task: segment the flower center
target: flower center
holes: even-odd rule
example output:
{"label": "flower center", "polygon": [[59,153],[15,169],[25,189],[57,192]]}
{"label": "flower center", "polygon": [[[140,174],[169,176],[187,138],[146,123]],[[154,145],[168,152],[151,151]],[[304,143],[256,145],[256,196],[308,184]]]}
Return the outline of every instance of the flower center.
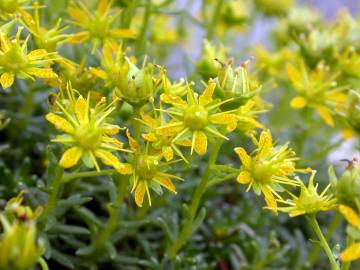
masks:
{"label": "flower center", "polygon": [[15,44],[6,52],[2,55],[0,59],[0,63],[4,66],[6,71],[14,71],[14,72],[18,71],[22,69],[26,66],[27,62],[26,56],[23,52],[20,46]]}
{"label": "flower center", "polygon": [[141,179],[150,179],[156,174],[158,165],[159,163],[157,159],[151,156],[145,155],[139,155],[136,157],[135,166],[136,172],[138,173]]}
{"label": "flower center", "polygon": [[75,133],[75,137],[77,142],[82,148],[87,149],[89,150],[98,148],[101,143],[101,141],[102,133],[100,128],[97,128],[90,124],[86,124],[88,125],[83,125],[77,128],[76,132]]}
{"label": "flower center", "polygon": [[208,123],[208,113],[206,109],[202,106],[196,105],[198,106],[193,106],[187,109],[184,114],[184,124],[194,130],[200,130],[204,128]]}
{"label": "flower center", "polygon": [[253,166],[252,173],[255,181],[261,184],[267,184],[271,183],[271,179],[273,174],[273,170],[271,164],[267,162],[262,162],[260,161],[253,164]]}

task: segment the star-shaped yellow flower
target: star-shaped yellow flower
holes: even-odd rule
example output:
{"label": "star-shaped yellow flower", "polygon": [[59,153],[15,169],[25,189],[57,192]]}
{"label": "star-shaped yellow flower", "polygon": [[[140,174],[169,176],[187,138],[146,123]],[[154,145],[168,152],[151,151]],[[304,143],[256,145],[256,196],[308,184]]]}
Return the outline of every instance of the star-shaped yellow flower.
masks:
{"label": "star-shaped yellow flower", "polygon": [[296,180],[292,178],[294,172],[299,170],[295,169],[295,162],[297,159],[294,152],[286,145],[273,147],[272,136],[269,130],[266,130],[262,132],[258,141],[256,140],[257,148],[252,155],[248,154],[245,149],[241,147],[235,148],[235,151],[238,155],[242,163],[241,171],[236,180],[241,184],[248,185],[247,192],[251,187],[257,195],[263,193],[268,207],[275,212],[277,211],[277,205],[276,198],[281,199],[280,192],[285,191],[282,185],[295,186],[299,185]]}
{"label": "star-shaped yellow flower", "polygon": [[61,143],[69,147],[64,153],[59,163],[63,168],[70,168],[76,165],[81,158],[87,167],[95,167],[99,172],[100,168],[96,158],[99,158],[103,164],[113,167],[121,173],[127,174],[129,168],[127,165],[120,162],[117,156],[111,153],[115,151],[131,152],[123,148],[123,143],[114,137],[120,130],[119,126],[110,124],[106,122],[107,117],[112,113],[115,108],[111,104],[106,106],[106,101],[103,97],[92,109],[90,106],[90,92],[86,99],[80,95],[75,99],[75,92],[69,84],[67,91],[68,91],[68,100],[62,103],[57,100],[55,105],[59,107],[60,111],[55,113],[51,112],[46,115],[46,119],[54,125],[58,129],[66,133],[65,135],[59,135],[51,141]]}
{"label": "star-shaped yellow flower", "polygon": [[25,41],[20,40],[21,29],[19,28],[15,39],[12,40],[2,32],[0,32],[0,74],[1,72],[0,82],[3,88],[7,88],[12,86],[14,82],[15,76],[26,79],[34,79],[35,77],[42,78],[55,78],[57,76],[50,67],[50,63],[56,58],[56,53],[49,53],[43,49],[34,50],[28,53],[27,48],[27,44],[30,36],[29,35]]}
{"label": "star-shaped yellow flower", "polygon": [[199,96],[192,91],[189,87],[187,95],[187,99],[185,102],[180,96],[173,96],[165,94],[161,94],[161,100],[165,103],[171,104],[172,106],[165,110],[173,119],[171,122],[157,128],[162,134],[171,134],[176,133],[176,135],[172,142],[180,141],[187,142],[184,146],[191,146],[191,155],[194,151],[200,155],[206,154],[207,148],[208,136],[213,136],[225,139],[227,139],[218,129],[218,127],[225,127],[221,132],[232,132],[237,126],[237,116],[231,111],[220,111],[219,107],[230,100],[221,101],[213,100],[213,93],[217,83],[213,81],[209,81],[203,93]]}
{"label": "star-shaped yellow flower", "polygon": [[151,202],[150,189],[151,189],[160,196],[162,193],[162,187],[166,188],[169,191],[176,194],[176,186],[172,183],[172,179],[183,180],[183,179],[174,175],[169,174],[165,172],[166,168],[169,164],[165,162],[161,162],[162,156],[160,155],[152,155],[148,153],[148,146],[145,150],[142,150],[139,144],[130,134],[127,129],[127,134],[129,142],[133,155],[131,162],[132,170],[131,174],[132,184],[133,184],[132,191],[136,194],[134,195],[136,204],[140,207],[142,207],[145,194],[146,193],[148,198],[148,202],[151,207]]}
{"label": "star-shaped yellow flower", "polygon": [[328,191],[331,185],[330,184],[319,194],[317,190],[318,186],[314,184],[314,179],[316,172],[314,169],[311,176],[307,187],[303,182],[298,179],[298,183],[300,184],[300,192],[299,196],[296,196],[290,192],[288,192],[292,198],[289,200],[278,200],[278,202],[288,205],[289,206],[279,207],[277,208],[279,211],[289,213],[289,216],[292,217],[308,214],[313,214],[322,211],[327,211],[335,208],[336,204],[336,200],[332,194],[327,194]]}
{"label": "star-shaped yellow flower", "polygon": [[330,126],[334,126],[334,122],[333,115],[335,111],[341,109],[346,101],[346,95],[344,91],[346,87],[337,86],[335,80],[337,76],[329,74],[328,70],[323,64],[319,64],[315,70],[308,71],[303,63],[299,66],[301,67],[297,68],[290,64],[287,65],[287,72],[291,82],[298,95],[293,98],[290,103],[291,107],[298,109],[306,107],[315,108],[323,120]]}
{"label": "star-shaped yellow flower", "polygon": [[104,0],[100,0],[98,6],[94,12],[89,9],[85,4],[80,1],[76,4],[74,3],[70,5],[68,12],[73,21],[72,23],[83,30],[83,31],[76,34],[71,38],[70,38],[68,42],[81,43],[91,39],[93,46],[93,50],[102,45],[105,41],[110,40],[116,41],[122,38],[135,38],[136,34],[132,30],[128,29],[114,28],[113,24],[120,14],[119,11],[114,11],[111,7],[112,1]]}

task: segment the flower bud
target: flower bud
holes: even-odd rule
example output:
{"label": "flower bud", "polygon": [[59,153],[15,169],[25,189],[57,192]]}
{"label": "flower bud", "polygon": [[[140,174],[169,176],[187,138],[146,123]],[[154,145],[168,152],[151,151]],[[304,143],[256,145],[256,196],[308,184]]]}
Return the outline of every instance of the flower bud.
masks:
{"label": "flower bud", "polygon": [[154,71],[154,65],[145,65],[140,69],[135,65],[127,58],[125,58],[126,60],[120,69],[120,73],[119,77],[118,84],[115,90],[115,95],[119,98],[136,107],[140,107],[150,100],[152,98],[156,88],[155,81],[153,77]]}
{"label": "flower bud", "polygon": [[36,235],[36,227],[35,222],[32,221],[23,223],[16,220],[11,224],[3,215],[0,215],[0,221],[3,228],[3,232],[1,236],[0,245],[0,269],[26,270],[34,266],[41,257],[44,250],[42,244],[37,242]]}
{"label": "flower bud", "polygon": [[202,53],[200,58],[197,64],[197,70],[200,75],[206,80],[211,79],[209,78],[214,78],[217,76],[218,72],[221,68],[221,66],[220,62],[224,61],[227,59],[226,52],[225,48],[222,45],[214,46],[207,40],[204,40],[203,44],[204,44]]}
{"label": "flower bud", "polygon": [[349,165],[345,171],[340,178],[337,177],[333,167],[329,167],[328,173],[333,187],[334,193],[340,205],[341,204],[346,205],[354,209],[357,209],[357,204],[360,197],[360,165],[355,158],[353,160],[349,161]]}

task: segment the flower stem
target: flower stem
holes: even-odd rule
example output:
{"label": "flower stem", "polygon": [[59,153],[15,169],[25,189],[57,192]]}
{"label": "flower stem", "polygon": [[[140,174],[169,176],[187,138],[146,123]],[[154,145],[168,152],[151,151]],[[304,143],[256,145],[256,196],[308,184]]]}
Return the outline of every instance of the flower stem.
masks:
{"label": "flower stem", "polygon": [[97,250],[101,249],[111,236],[117,225],[121,205],[127,193],[127,189],[129,182],[127,177],[122,177],[118,175],[112,179],[118,182],[117,183],[117,196],[114,202],[113,202],[109,211],[110,213],[109,218],[103,229],[98,236],[94,242],[94,246],[96,250]]}
{"label": "flower stem", "polygon": [[43,229],[48,219],[51,215],[55,207],[57,206],[59,193],[63,178],[63,167],[62,169],[59,165],[56,169],[55,173],[55,177],[51,183],[49,189],[49,195],[48,200],[44,208],[43,214],[41,216],[39,220],[39,225],[40,229]]}
{"label": "flower stem", "polygon": [[189,216],[183,226],[177,239],[170,247],[166,255],[171,259],[175,257],[178,252],[186,242],[188,238],[192,232],[193,222],[196,216],[199,206],[201,199],[207,188],[209,178],[212,171],[212,167],[215,165],[219,151],[221,147],[223,140],[219,138],[212,146],[211,152],[206,169],[199,184],[196,189],[191,202]]}
{"label": "flower stem", "polygon": [[93,177],[97,176],[101,176],[110,175],[116,172],[116,170],[112,169],[107,170],[95,171],[78,172],[66,174],[63,177],[63,182],[66,183],[72,180],[80,178]]}
{"label": "flower stem", "polygon": [[[332,221],[328,227],[328,229],[325,235],[326,239],[331,239],[331,238],[335,231],[339,226],[342,220],[343,220],[342,216],[338,213],[335,213],[335,215]],[[315,245],[311,251],[310,254],[309,258],[309,262],[313,265],[316,263],[319,257],[319,253],[321,252],[321,248],[319,245]]]}
{"label": "flower stem", "polygon": [[147,1],[146,5],[145,6],[145,10],[144,14],[143,23],[138,39],[137,38],[136,49],[137,55],[141,55],[145,52],[146,44],[146,37],[145,37],[151,15],[152,9],[152,1]]}
{"label": "flower stem", "polygon": [[326,254],[329,260],[331,268],[331,270],[340,270],[339,264],[337,263],[325,237],[324,236],[318,223],[315,214],[313,214],[308,216],[309,218],[310,223],[312,227],[320,242],[321,247],[322,247]]}

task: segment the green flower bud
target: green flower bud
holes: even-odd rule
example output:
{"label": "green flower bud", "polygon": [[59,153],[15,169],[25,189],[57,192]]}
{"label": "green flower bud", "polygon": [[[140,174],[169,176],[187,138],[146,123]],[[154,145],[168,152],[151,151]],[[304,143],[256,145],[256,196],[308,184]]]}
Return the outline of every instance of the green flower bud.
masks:
{"label": "green flower bud", "polygon": [[[217,76],[218,72],[221,68],[221,64],[219,62],[220,61],[224,61],[227,59],[226,52],[225,48],[222,45],[214,46],[207,40],[204,40],[203,44],[204,44],[203,50],[200,58],[197,64],[197,70],[200,75],[206,80],[211,79],[209,78],[214,78]],[[216,59],[220,60],[218,61]]]}
{"label": "green flower bud", "polygon": [[233,0],[225,3],[223,8],[222,9],[221,19],[224,24],[228,26],[238,26],[245,23],[250,19],[251,11],[250,4],[248,1],[240,0]]}
{"label": "green flower bud", "polygon": [[154,65],[150,65],[146,66],[143,63],[143,67],[140,69],[135,65],[127,58],[120,70],[120,77],[119,75],[117,86],[115,90],[115,95],[122,100],[123,100],[135,107],[140,107],[151,100],[156,89],[156,85],[155,80],[153,76],[154,72]]}
{"label": "green flower bud", "polygon": [[349,165],[345,171],[339,179],[335,173],[334,168],[331,166],[328,171],[329,176],[333,189],[335,195],[340,205],[341,204],[346,205],[354,209],[358,209],[360,206],[360,200],[359,202],[360,194],[360,165],[354,158],[352,161],[348,161]]}
{"label": "green flower bud", "polygon": [[[241,64],[241,65],[235,69],[233,61],[229,61],[227,64],[221,63],[222,66],[218,73],[217,82],[216,93],[219,98],[223,100],[232,98],[234,101],[227,104],[237,107],[243,104],[250,98],[256,94],[260,88],[256,82],[250,80],[248,74],[246,66],[247,66],[248,61]],[[231,109],[230,107],[226,109]]]}

